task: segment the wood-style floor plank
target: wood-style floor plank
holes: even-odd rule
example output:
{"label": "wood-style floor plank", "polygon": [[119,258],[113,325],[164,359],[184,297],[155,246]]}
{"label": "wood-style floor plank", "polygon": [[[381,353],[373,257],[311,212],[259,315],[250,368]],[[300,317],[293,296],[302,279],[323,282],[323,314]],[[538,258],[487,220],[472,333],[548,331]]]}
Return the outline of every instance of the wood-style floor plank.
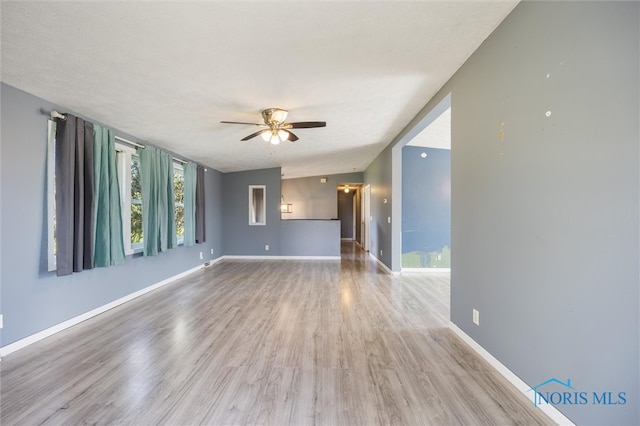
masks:
{"label": "wood-style floor plank", "polygon": [[1,425],[62,424],[264,425],[551,424],[549,419],[448,329],[449,313],[449,279],[447,274],[389,275],[352,243],[343,243],[342,261],[302,260],[225,260],[5,357],[0,364],[0,421]]}

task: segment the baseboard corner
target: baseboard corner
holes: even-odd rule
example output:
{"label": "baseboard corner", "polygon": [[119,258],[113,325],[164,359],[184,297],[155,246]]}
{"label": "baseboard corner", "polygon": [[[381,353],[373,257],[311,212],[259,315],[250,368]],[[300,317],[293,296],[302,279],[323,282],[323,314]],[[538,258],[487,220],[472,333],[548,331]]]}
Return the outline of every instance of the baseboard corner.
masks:
{"label": "baseboard corner", "polygon": [[[450,320],[449,325],[450,329],[493,367],[508,381],[519,391],[525,395],[533,404],[535,397],[533,393],[527,392],[533,388],[521,379],[507,367],[462,330],[454,323]],[[536,407],[543,412],[553,421],[559,425],[575,426],[575,424],[551,404],[539,405]]]}

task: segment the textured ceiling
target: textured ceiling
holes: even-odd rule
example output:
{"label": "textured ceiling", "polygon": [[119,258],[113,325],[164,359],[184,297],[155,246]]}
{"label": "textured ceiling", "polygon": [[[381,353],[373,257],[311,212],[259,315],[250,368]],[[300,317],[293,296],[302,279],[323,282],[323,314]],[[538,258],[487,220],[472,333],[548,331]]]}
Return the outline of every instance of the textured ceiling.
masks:
{"label": "textured ceiling", "polygon": [[444,111],[432,122],[417,135],[405,145],[451,150],[451,106]]}
{"label": "textured ceiling", "polygon": [[[281,166],[286,178],[362,171],[408,123],[514,7],[518,1],[330,2],[307,1],[255,2],[1,2],[2,81],[190,159],[225,172]],[[260,110],[270,107],[289,109],[289,121],[325,120],[328,127],[296,130],[300,141],[273,146],[257,138],[242,143],[240,139],[258,129],[250,126],[219,124],[221,120],[260,122]]]}

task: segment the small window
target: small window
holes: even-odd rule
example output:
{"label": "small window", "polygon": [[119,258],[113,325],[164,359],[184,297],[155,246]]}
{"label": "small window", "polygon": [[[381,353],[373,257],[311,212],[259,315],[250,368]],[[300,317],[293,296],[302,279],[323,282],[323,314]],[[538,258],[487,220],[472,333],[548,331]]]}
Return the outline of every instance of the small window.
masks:
{"label": "small window", "polygon": [[178,162],[173,162],[174,178],[174,188],[175,210],[175,221],[177,241],[178,244],[184,244],[184,173],[182,164]]}
{"label": "small window", "polygon": [[142,195],[140,171],[140,157],[136,154],[132,154],[130,163],[131,171],[131,188],[130,192],[131,214],[130,220],[131,228],[130,239],[131,249],[134,251],[138,251],[142,250],[143,244],[142,210]]}
{"label": "small window", "polygon": [[47,213],[48,235],[47,243],[48,249],[48,271],[56,271],[56,264],[56,211],[55,198],[56,194],[55,187],[55,150],[56,122],[52,120],[48,120],[47,163]]}
{"label": "small window", "polygon": [[129,255],[142,250],[142,222],[140,168],[139,158],[134,149],[124,144],[116,144],[119,180],[123,228],[123,239],[125,247],[125,254]]}
{"label": "small window", "polygon": [[266,225],[266,185],[249,185],[249,225]]}

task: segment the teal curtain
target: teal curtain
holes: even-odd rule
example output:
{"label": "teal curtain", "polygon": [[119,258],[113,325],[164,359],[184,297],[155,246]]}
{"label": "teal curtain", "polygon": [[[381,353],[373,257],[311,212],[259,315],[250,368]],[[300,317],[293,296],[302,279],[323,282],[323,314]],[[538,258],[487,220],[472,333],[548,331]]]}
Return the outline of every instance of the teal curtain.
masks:
{"label": "teal curtain", "polygon": [[112,131],[97,125],[93,125],[93,146],[93,194],[94,251],[93,266],[100,267],[123,264],[125,260],[120,194],[116,162],[116,155],[114,135]]}
{"label": "teal curtain", "polygon": [[145,256],[155,255],[177,246],[175,219],[175,209],[173,165],[171,156],[167,153],[152,147],[148,146],[143,149],[138,149],[140,160],[140,172],[142,192],[143,240],[143,252]]}
{"label": "teal curtain", "polygon": [[184,185],[184,246],[193,246],[196,241],[196,192],[197,170],[196,164],[190,162],[183,165]]}

